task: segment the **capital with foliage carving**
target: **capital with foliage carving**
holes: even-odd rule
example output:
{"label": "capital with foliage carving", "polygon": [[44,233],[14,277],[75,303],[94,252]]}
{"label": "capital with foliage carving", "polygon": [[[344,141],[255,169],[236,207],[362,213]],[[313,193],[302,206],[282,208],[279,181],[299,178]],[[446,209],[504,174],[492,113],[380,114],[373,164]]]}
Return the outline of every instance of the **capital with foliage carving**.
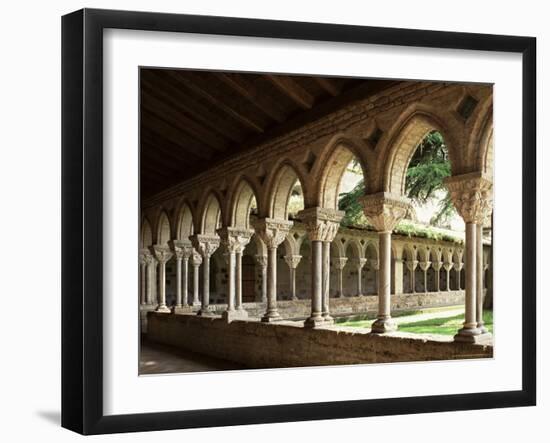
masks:
{"label": "capital with foliage carving", "polygon": [[288,266],[292,269],[296,269],[300,262],[303,256],[299,255],[287,255],[283,257]]}
{"label": "capital with foliage carving", "polygon": [[227,252],[232,253],[243,252],[245,246],[249,243],[254,231],[249,229],[232,227],[224,227],[217,230],[222,245],[223,245]]}
{"label": "capital with foliage carving", "polygon": [[442,267],[443,263],[440,261],[435,261],[433,262],[432,263],[432,267],[433,267],[435,271],[439,271]]}
{"label": "capital with foliage carving", "polygon": [[277,248],[285,239],[293,224],[293,222],[286,220],[263,218],[264,219],[259,219],[254,222],[254,228],[256,233],[269,249]]}
{"label": "capital with foliage carving", "polygon": [[378,232],[391,232],[397,224],[406,214],[410,207],[410,200],[404,197],[386,192],[382,192],[374,194],[366,195],[358,199],[362,205],[365,216]]}
{"label": "capital with foliage carving", "polygon": [[266,268],[268,263],[268,257],[264,255],[255,255],[255,258],[257,262],[262,268]]}
{"label": "capital with foliage carving", "polygon": [[139,254],[139,262],[141,265],[145,265],[149,263],[149,258],[151,255],[151,254],[149,250],[145,248],[141,248]]}
{"label": "capital with foliage carving", "polygon": [[419,263],[419,261],[417,260],[408,260],[407,262],[406,260],[406,265],[409,270],[409,271],[414,272],[417,267]]}
{"label": "capital with foliage carving", "polygon": [[200,266],[202,263],[202,258],[200,254],[195,250],[193,250],[191,257],[191,264],[194,266]]}
{"label": "capital with foliage carving", "polygon": [[420,260],[419,265],[422,271],[427,271],[429,268],[432,262],[430,261],[421,261]]}
{"label": "capital with foliage carving", "polygon": [[348,258],[344,257],[339,257],[334,259],[334,264],[336,269],[341,270],[344,268],[348,260]]}
{"label": "capital with foliage carving", "polygon": [[318,207],[313,207],[300,211],[297,215],[305,225],[310,241],[317,241],[332,242],[338,232],[340,226],[340,222],[345,214],[345,212],[337,210]]}
{"label": "capital with foliage carving", "polygon": [[443,266],[446,271],[450,271],[453,267],[455,265],[451,262],[445,262],[444,261]]}
{"label": "capital with foliage carving", "polygon": [[180,260],[184,258],[188,259],[192,256],[193,250],[192,243],[188,240],[172,240],[171,245],[172,249],[176,257],[176,259]]}
{"label": "capital with foliage carving", "polygon": [[190,237],[192,243],[197,252],[201,255],[203,259],[209,258],[218,248],[220,244],[220,238],[216,235],[211,235],[197,234]]}
{"label": "capital with foliage carving", "polygon": [[493,199],[493,183],[486,175],[480,172],[475,172],[462,175],[449,177],[444,180],[445,184],[450,192],[451,200],[457,211],[466,223],[475,223],[482,224],[492,211]]}
{"label": "capital with foliage carving", "polygon": [[151,247],[152,251],[152,252],[159,263],[164,264],[173,256],[173,253],[168,246],[160,245],[155,245]]}
{"label": "capital with foliage carving", "polygon": [[354,265],[355,265],[357,270],[359,270],[363,268],[366,264],[368,260],[367,258],[360,258],[356,260],[354,260]]}

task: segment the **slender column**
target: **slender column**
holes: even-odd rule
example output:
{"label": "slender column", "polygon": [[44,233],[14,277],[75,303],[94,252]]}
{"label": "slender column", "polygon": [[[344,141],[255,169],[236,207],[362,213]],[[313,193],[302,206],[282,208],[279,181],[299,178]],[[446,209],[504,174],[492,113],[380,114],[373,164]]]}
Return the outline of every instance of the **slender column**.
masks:
{"label": "slender column", "polygon": [[455,341],[472,343],[480,340],[481,331],[478,327],[476,310],[477,280],[477,225],[482,223],[491,211],[492,205],[492,181],[482,174],[478,172],[446,178],[445,182],[450,192],[451,199],[458,212],[464,220],[466,225],[465,250],[466,277],[465,298],[465,320],[462,327],[454,337]]}
{"label": "slender column", "polygon": [[394,258],[394,270],[393,279],[394,293],[397,294],[403,294],[403,258]]}
{"label": "slender column", "polygon": [[359,258],[355,263],[357,271],[357,296],[361,297],[363,296],[362,289],[362,270],[366,263],[367,263],[367,259],[365,258]]}
{"label": "slender column", "polygon": [[267,246],[268,252],[267,275],[267,309],[261,321],[265,322],[269,322],[281,320],[281,316],[278,312],[277,305],[277,285],[276,281],[277,271],[277,246],[282,243],[286,237],[293,223],[286,220],[279,220],[267,218],[263,218],[256,221],[254,225],[257,234]]}
{"label": "slender column", "polygon": [[378,232],[379,242],[378,304],[378,316],[371,328],[371,333],[384,333],[394,331],[398,328],[391,318],[391,233],[400,219],[405,215],[409,207],[409,201],[405,198],[385,192],[375,194],[367,195],[361,198],[362,203],[365,215]]}
{"label": "slender column", "polygon": [[192,305],[195,307],[202,305],[199,298],[199,278],[200,270],[199,268],[202,263],[202,258],[197,251],[193,251],[191,259],[191,263],[193,267],[193,298]]}
{"label": "slender column", "polygon": [[483,291],[484,287],[483,280],[484,273],[483,250],[483,227],[482,223],[477,224],[476,241],[476,279],[477,277],[476,286],[476,316],[477,326],[482,334],[488,333],[488,329],[484,326],[483,313],[483,303],[484,295]]}
{"label": "slender column", "polygon": [[176,303],[175,308],[180,308],[183,306],[182,303],[182,263],[183,255],[182,251],[178,251],[175,253],[176,257]]}
{"label": "slender column", "polygon": [[166,304],[166,292],[165,294],[166,286],[166,262],[171,258],[173,254],[167,246],[155,245],[153,249],[155,256],[159,263],[159,282],[158,280],[159,290],[158,288],[159,301],[158,305],[156,309],[157,312],[170,312],[170,310]]}
{"label": "slender column", "polygon": [[156,305],[156,285],[157,287],[156,278],[156,270],[158,263],[154,255],[150,254],[147,258],[147,292],[146,297],[147,301],[147,305],[152,306]]}
{"label": "slender column", "polygon": [[373,272],[374,278],[374,287],[375,287],[377,292],[376,292],[378,295],[379,268],[380,270],[379,264],[379,260],[375,259],[370,259],[369,261],[371,269],[375,272]]}
{"label": "slender column", "polygon": [[236,252],[236,276],[235,274],[236,281],[235,285],[236,289],[236,308],[239,312],[244,310],[242,302],[242,260],[243,250],[239,247]]}
{"label": "slender column", "polygon": [[450,285],[450,271],[453,267],[453,263],[447,262],[446,261],[443,265],[444,268],[446,272],[446,291],[448,292],[451,290]]}
{"label": "slender column", "polygon": [[203,285],[201,309],[197,313],[197,315],[206,316],[212,315],[209,305],[210,287],[210,259],[212,255],[220,245],[220,240],[218,235],[208,235],[198,234],[190,237],[194,247],[198,251],[202,258]]}
{"label": "slender column", "polygon": [[257,262],[261,269],[261,297],[260,301],[264,303],[267,302],[267,256],[259,255],[255,256]]}
{"label": "slender column", "polygon": [[188,261],[193,249],[190,241],[186,240],[174,240],[170,243],[176,259],[176,304],[173,309],[174,312],[181,310],[183,306],[187,306],[187,296],[188,284],[187,280],[188,276]]}
{"label": "slender column", "polygon": [[140,270],[140,305],[147,305],[147,275],[148,257],[150,254],[148,250],[144,249],[140,252],[139,258]]}
{"label": "slender column", "polygon": [[436,292],[440,292],[440,273],[442,265],[442,262],[440,261],[436,261],[432,263],[432,265],[435,271],[435,280],[436,286],[435,284]]}
{"label": "slender column", "polygon": [[302,258],[302,255],[288,255],[284,257],[285,261],[289,267],[289,270],[291,298],[293,300],[298,300],[298,297],[296,295],[296,269]]}
{"label": "slender column", "polygon": [[340,221],[344,214],[342,211],[317,207],[312,207],[299,212],[298,217],[302,220],[306,227],[307,234],[311,242],[312,254],[312,272],[311,289],[312,299],[311,304],[312,308],[310,317],[305,321],[304,326],[313,328],[324,325],[332,324],[334,320],[330,315],[329,298],[330,244],[334,239],[338,231]]}
{"label": "slender column", "polygon": [[182,277],[183,297],[183,306],[187,306],[189,305],[188,294],[188,284],[189,262],[190,254],[185,254],[184,252],[183,259],[183,273]]}
{"label": "slender column", "polygon": [[343,280],[343,269],[345,266],[348,260],[346,257],[339,257],[334,259],[334,263],[336,268],[338,272],[337,274],[338,282],[338,288],[336,296],[339,297],[344,297]]}
{"label": "slender column", "polygon": [[424,292],[426,293],[428,292],[427,283],[427,271],[429,268],[431,264],[431,262],[429,261],[423,261],[418,263],[421,269],[423,272],[423,284]]}
{"label": "slender column", "polygon": [[406,262],[407,267],[409,270],[409,276],[411,289],[411,293],[416,293],[415,282],[415,272],[418,265],[418,260],[410,260]]}

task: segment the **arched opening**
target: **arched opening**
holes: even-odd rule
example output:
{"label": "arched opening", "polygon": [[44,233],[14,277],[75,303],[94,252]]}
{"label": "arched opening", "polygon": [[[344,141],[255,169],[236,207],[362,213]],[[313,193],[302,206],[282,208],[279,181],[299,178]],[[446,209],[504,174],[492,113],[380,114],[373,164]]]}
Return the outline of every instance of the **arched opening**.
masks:
{"label": "arched opening", "polygon": [[371,241],[367,245],[365,252],[365,256],[367,259],[366,267],[365,278],[365,290],[367,295],[376,295],[378,292],[378,285],[377,281],[378,273],[378,252],[375,246]]}
{"label": "arched opening", "polygon": [[167,214],[163,211],[160,215],[158,222],[157,231],[157,244],[163,246],[168,246],[169,242],[171,239],[171,233],[170,222]]}
{"label": "arched opening", "polygon": [[184,203],[181,208],[179,212],[177,226],[177,240],[188,241],[190,236],[194,234],[193,221],[193,215],[191,210],[188,204]]}
{"label": "arched opening", "polygon": [[[362,284],[363,269],[359,270],[360,262],[363,257],[361,247],[359,243],[355,238],[346,243],[345,253],[348,260],[349,266],[347,266],[344,276],[345,293],[348,293],[353,296],[362,295],[363,291]],[[361,278],[361,282],[359,284],[359,278]]]}
{"label": "arched opening", "polygon": [[304,200],[302,184],[296,170],[291,166],[285,163],[275,176],[275,180],[270,193],[269,217],[276,219],[283,220],[294,217],[300,210],[304,209]]}
{"label": "arched opening", "polygon": [[237,186],[233,197],[232,206],[230,212],[230,226],[248,229],[250,228],[250,215],[256,213],[257,213],[257,200],[255,192],[249,182],[243,179],[242,179]]}
{"label": "arched opening", "polygon": [[403,294],[410,294],[414,292],[413,287],[412,280],[412,274],[414,267],[414,262],[416,258],[415,250],[409,245],[405,245],[403,251]]}
{"label": "arched opening", "polygon": [[153,244],[153,239],[151,226],[148,220],[145,218],[142,223],[141,229],[140,242],[140,247],[143,248],[147,248]]}
{"label": "arched opening", "polygon": [[201,216],[200,225],[200,233],[207,235],[217,235],[216,230],[221,227],[221,207],[220,203],[218,199],[214,193],[210,193],[206,199],[202,212]]}

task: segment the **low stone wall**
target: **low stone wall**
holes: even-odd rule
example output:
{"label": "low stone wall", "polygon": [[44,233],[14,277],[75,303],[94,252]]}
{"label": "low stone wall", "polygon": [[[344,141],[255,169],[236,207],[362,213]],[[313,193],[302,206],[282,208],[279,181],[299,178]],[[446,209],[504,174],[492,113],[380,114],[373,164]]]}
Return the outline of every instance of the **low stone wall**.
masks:
{"label": "low stone wall", "polygon": [[[413,310],[422,308],[464,305],[464,290],[460,291],[451,291],[391,295],[392,312],[403,310]],[[330,298],[330,314],[335,317],[341,317],[359,315],[366,315],[375,316],[378,308],[378,296],[374,295],[359,297]],[[276,303],[280,314],[283,319],[305,319],[311,314],[311,300],[299,300],[293,301],[281,300]],[[266,312],[266,303],[244,303],[244,307],[251,318],[259,318]],[[141,320],[142,332],[147,332],[147,312],[155,310],[155,306],[142,306],[140,316]],[[228,307],[224,304],[211,305],[212,310],[219,315]],[[197,311],[198,307],[190,309]]]}
{"label": "low stone wall", "polygon": [[235,321],[228,323],[220,318],[209,318],[180,314],[165,314],[150,312],[148,316],[148,339],[191,351],[235,362],[250,368],[270,368],[349,364],[483,358],[492,357],[493,347],[451,342],[452,338],[445,340],[428,339],[414,334],[396,333],[381,336],[358,330],[351,331],[332,327],[312,330],[304,328],[297,323],[287,322],[273,324],[254,321]]}

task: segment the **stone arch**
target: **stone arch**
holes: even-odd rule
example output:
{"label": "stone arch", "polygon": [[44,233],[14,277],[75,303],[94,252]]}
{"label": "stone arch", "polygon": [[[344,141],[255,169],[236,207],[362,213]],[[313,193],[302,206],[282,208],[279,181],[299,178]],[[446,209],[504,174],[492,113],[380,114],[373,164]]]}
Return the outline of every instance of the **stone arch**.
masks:
{"label": "stone arch", "polygon": [[198,227],[195,231],[201,234],[211,235],[215,235],[218,228],[221,227],[222,213],[222,207],[220,203],[221,199],[219,197],[214,191],[211,191],[206,194],[206,198],[203,199],[204,203],[200,212]]}
{"label": "stone arch", "polygon": [[348,254],[348,250],[352,253],[352,257],[350,258],[359,259],[364,258],[364,253],[363,248],[359,242],[356,238],[350,238],[344,245],[344,249],[346,257]]}
{"label": "stone arch", "polygon": [[245,177],[241,177],[236,183],[229,202],[230,206],[228,212],[229,216],[228,225],[230,226],[248,229],[250,228],[250,211],[254,203],[258,206],[259,203],[258,194],[253,184]]}
{"label": "stone arch", "polygon": [[338,209],[338,198],[340,191],[342,178],[349,163],[355,158],[359,163],[361,167],[364,180],[366,176],[365,148],[364,150],[353,141],[340,135],[331,140],[323,150],[321,155],[320,168],[313,176],[320,177],[314,196],[317,206],[332,209]]}
{"label": "stone arch", "polygon": [[305,181],[296,168],[286,160],[274,173],[267,188],[266,201],[268,202],[267,207],[267,216],[276,219],[288,219],[288,205],[292,191],[296,183],[299,182],[302,188],[302,192],[304,197],[304,205],[306,198],[306,194]]}
{"label": "stone arch", "polygon": [[189,240],[189,236],[193,235],[194,231],[193,221],[194,217],[191,207],[188,203],[184,201],[181,205],[178,211],[177,221],[176,226],[176,238],[179,240]]}
{"label": "stone arch", "polygon": [[157,233],[156,240],[156,244],[164,246],[168,246],[168,243],[171,239],[171,227],[170,220],[166,212],[163,210],[160,214],[157,223],[157,227],[156,231]]}
{"label": "stone arch", "polygon": [[151,225],[147,218],[144,218],[141,225],[140,246],[142,248],[147,248],[153,244],[153,234],[152,230]]}
{"label": "stone arch", "polygon": [[403,195],[405,191],[405,179],[409,163],[418,146],[431,131],[441,132],[448,150],[452,173],[456,174],[460,169],[460,146],[446,122],[441,117],[441,112],[437,113],[425,105],[414,104],[401,114],[396,123],[389,132],[380,151],[388,153],[383,159],[379,169],[383,171],[382,184],[377,185],[383,190],[398,195]]}

